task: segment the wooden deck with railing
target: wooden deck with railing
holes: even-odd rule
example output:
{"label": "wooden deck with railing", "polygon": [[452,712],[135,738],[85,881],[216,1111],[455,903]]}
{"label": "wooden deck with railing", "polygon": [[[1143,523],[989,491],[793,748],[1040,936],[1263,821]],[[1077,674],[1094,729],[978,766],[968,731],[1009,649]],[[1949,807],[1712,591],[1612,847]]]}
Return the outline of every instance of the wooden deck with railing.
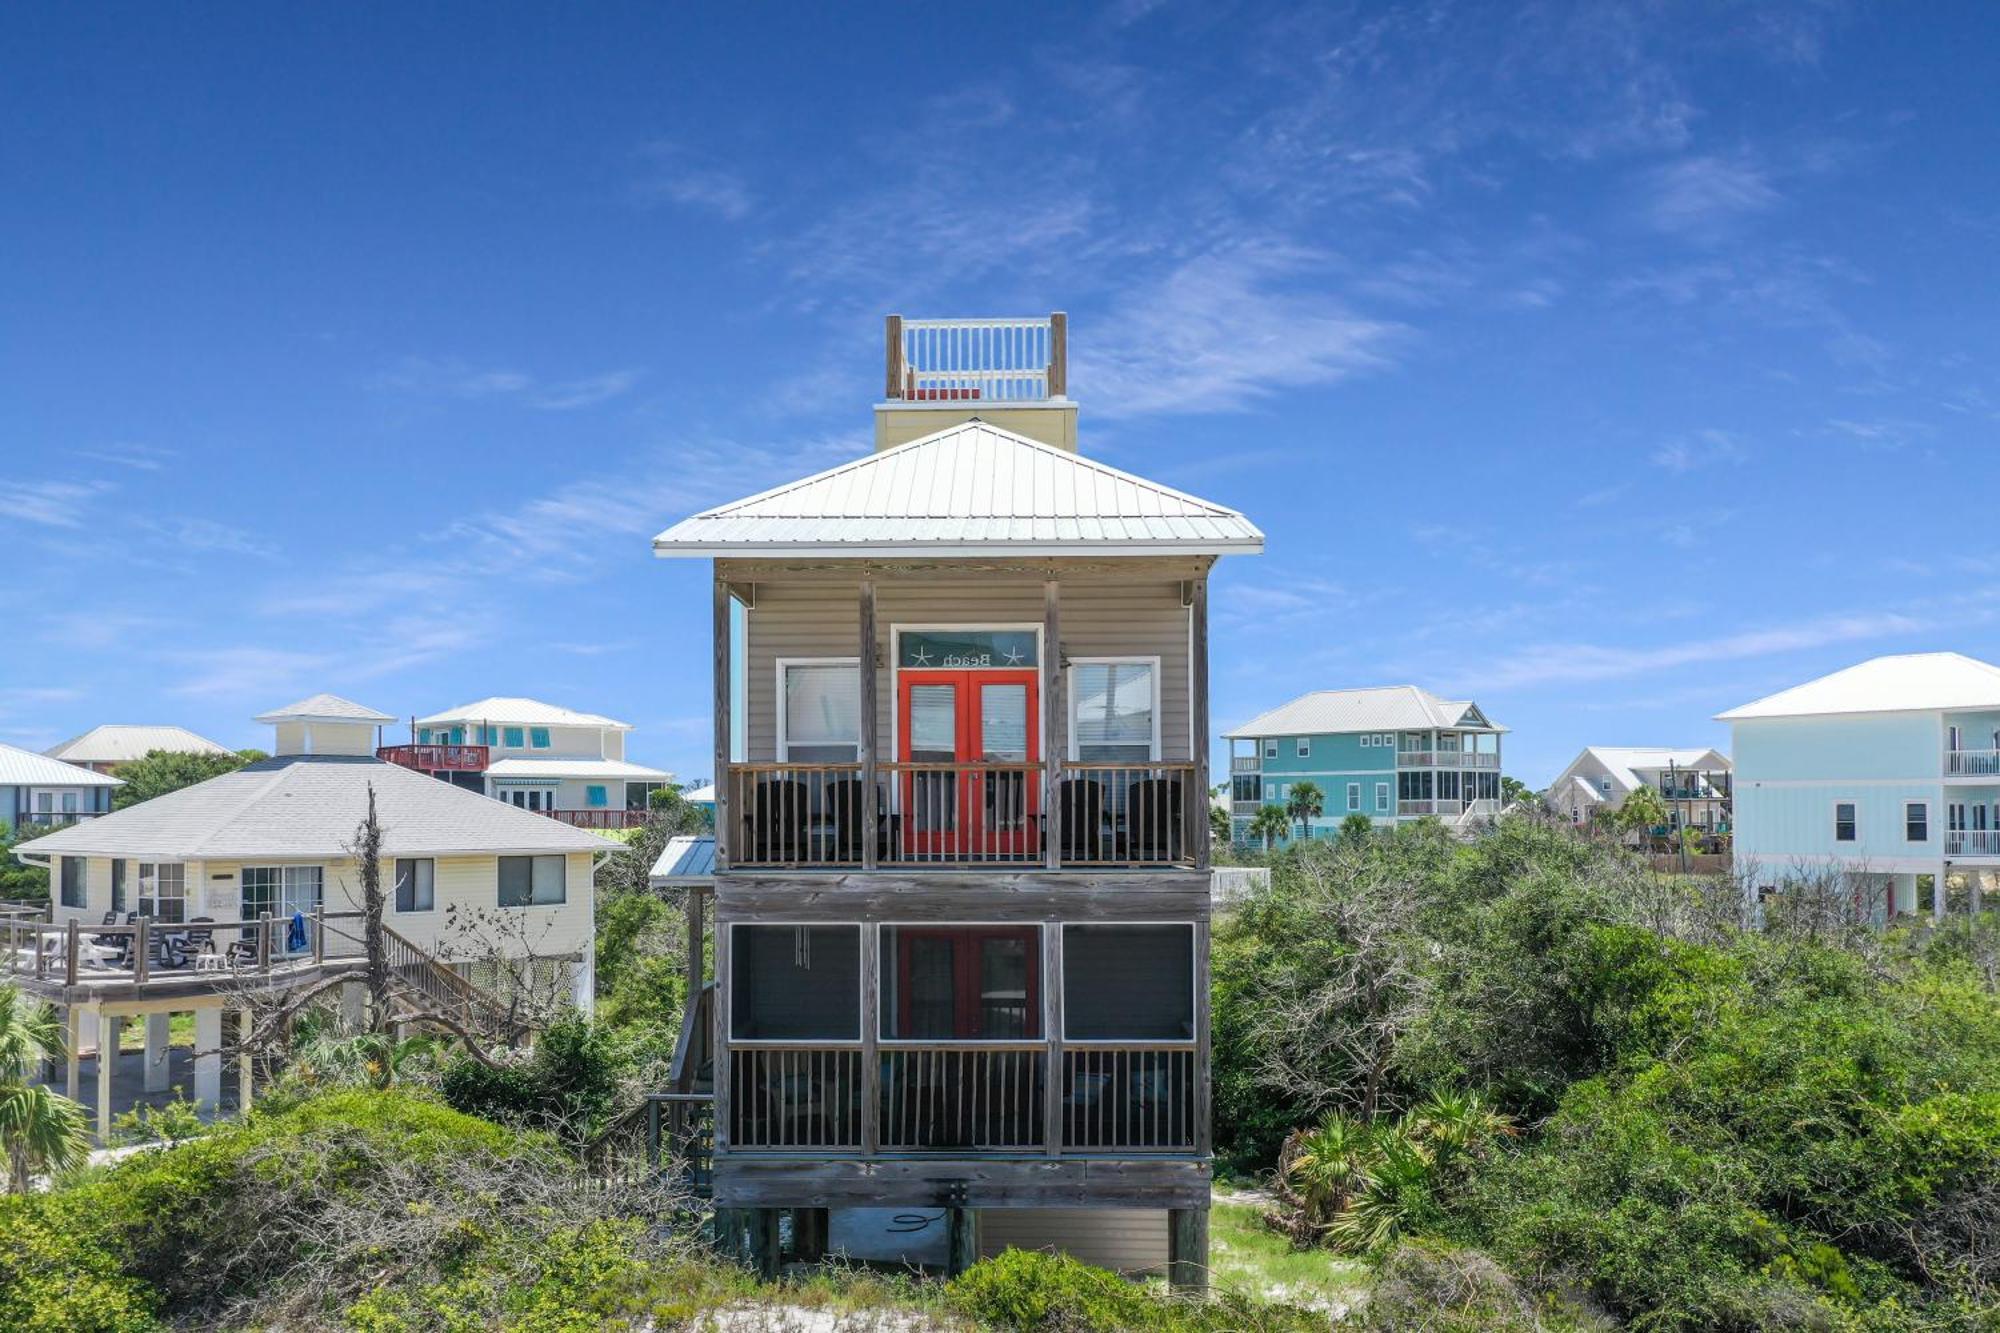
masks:
{"label": "wooden deck with railing", "polygon": [[950,403],[965,402],[1029,404],[1064,398],[1066,391],[1066,315],[1057,313],[1044,317],[907,320],[896,314],[887,318],[887,399],[912,403]]}
{"label": "wooden deck with railing", "polygon": [[878,764],[872,802],[861,764],[752,763],[731,765],[725,774],[727,808],[734,812],[723,849],[731,867],[800,869],[1040,866],[1053,868],[1192,867],[1208,835],[1205,794],[1195,791],[1195,765],[1181,761],[1121,764],[1065,763],[1052,770],[1043,763],[886,763]]}
{"label": "wooden deck with railing", "polygon": [[[1059,1048],[1041,1041],[883,1042],[878,1045],[872,1090],[862,1044],[734,1042],[728,1052],[727,1142],[723,1152],[815,1157],[844,1155],[1051,1156],[1199,1155],[1207,1151],[1196,1112],[1199,1093],[1196,1042],[1070,1043]],[[1048,1083],[1052,1067],[1059,1075],[1053,1104]]]}

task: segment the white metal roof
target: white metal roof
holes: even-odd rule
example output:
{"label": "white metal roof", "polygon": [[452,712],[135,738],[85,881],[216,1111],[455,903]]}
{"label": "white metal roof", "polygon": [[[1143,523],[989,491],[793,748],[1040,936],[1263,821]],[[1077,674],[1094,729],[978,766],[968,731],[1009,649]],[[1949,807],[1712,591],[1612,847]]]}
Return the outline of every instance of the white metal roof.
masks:
{"label": "white metal roof", "polygon": [[301,721],[321,721],[384,724],[395,722],[394,718],[349,700],[327,693],[319,693],[285,707],[261,714],[252,720],[262,724]]}
{"label": "white metal roof", "polygon": [[716,799],[715,784],[711,782],[682,793],[685,800],[694,804],[714,804]]}
{"label": "white metal roof", "polygon": [[171,860],[344,857],[365,812],[368,786],[375,788],[385,856],[618,851],[621,843],[411,770],[366,757],[290,756],[267,760],[57,831],[22,846],[33,855],[72,854]]}
{"label": "white metal roof", "polygon": [[1984,708],[2000,708],[2000,667],[1952,651],[1878,657],[1716,715],[1718,719],[1731,721],[1779,717]]}
{"label": "white metal roof", "polygon": [[1413,685],[1311,692],[1254,718],[1224,735],[1231,739],[1332,734],[1384,730],[1440,728],[1505,732],[1508,728],[1491,723],[1471,701],[1448,701]]}
{"label": "white metal roof", "polygon": [[711,835],[684,835],[670,838],[649,874],[649,884],[653,887],[666,887],[678,884],[708,884],[713,882],[715,853],[715,838]]}
{"label": "white metal roof", "polygon": [[1264,536],[1241,513],[974,419],[920,439],[688,518],[654,538],[658,556],[732,556],[810,551],[849,557],[964,556],[993,553],[1052,555],[1120,550],[1137,554],[1220,554],[1261,552]]}
{"label": "white metal roof", "polygon": [[629,731],[631,725],[600,715],[577,711],[525,697],[496,696],[417,719],[417,725],[477,723],[587,727]]}
{"label": "white metal roof", "polygon": [[0,743],[0,786],[93,787],[104,787],[122,785],[119,779],[19,747]]}
{"label": "white metal roof", "polygon": [[672,775],[667,772],[624,761],[596,758],[520,758],[508,757],[491,762],[485,772],[488,777],[500,779],[520,779],[601,778],[668,782]]}
{"label": "white metal roof", "polygon": [[1677,768],[1707,772],[1730,771],[1729,758],[1711,748],[1629,747],[1590,746],[1585,748],[1557,779],[1558,786],[1566,776],[1587,782],[1577,771],[1589,759],[1594,759],[1603,772],[1626,794],[1645,783],[1641,773]]}
{"label": "white metal roof", "polygon": [[73,763],[122,763],[136,760],[155,750],[191,754],[230,755],[234,752],[215,742],[181,727],[170,725],[103,724],[46,751],[48,756]]}

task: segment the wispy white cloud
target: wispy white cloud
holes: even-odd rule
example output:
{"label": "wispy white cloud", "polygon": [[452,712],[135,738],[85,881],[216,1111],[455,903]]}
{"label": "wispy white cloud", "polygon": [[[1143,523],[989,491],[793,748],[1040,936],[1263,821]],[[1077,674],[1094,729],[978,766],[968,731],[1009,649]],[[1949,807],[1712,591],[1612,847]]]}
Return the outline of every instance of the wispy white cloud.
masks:
{"label": "wispy white cloud", "polygon": [[639,149],[640,169],[632,187],[634,196],[642,203],[668,203],[711,214],[732,223],[748,217],[756,203],[746,179],[738,172],[696,162],[689,150],[668,141],[656,141]]}
{"label": "wispy white cloud", "polygon": [[1706,428],[1670,440],[1658,447],[1649,458],[1653,464],[1675,473],[1684,473],[1716,465],[1742,463],[1747,456],[1747,449],[1734,434],[1718,429]]}
{"label": "wispy white cloud", "polygon": [[1729,230],[1746,217],[1773,209],[1783,200],[1766,172],[1743,156],[1702,155],[1687,158],[1651,170],[1643,176],[1641,206],[1649,222],[1661,231],[1699,237],[1714,237]]}
{"label": "wispy white cloud", "polygon": [[0,515],[36,525],[60,528],[77,528],[83,526],[92,502],[112,488],[109,483],[96,480],[80,482],[50,480],[12,482],[0,488]]}
{"label": "wispy white cloud", "polygon": [[79,457],[140,471],[155,472],[162,471],[177,454],[173,450],[142,444],[121,443],[93,449],[79,449],[77,453]]}
{"label": "wispy white cloud", "polygon": [[1864,448],[1874,450],[1891,450],[1900,449],[1929,434],[1931,429],[1922,423],[1891,419],[1851,420],[1835,418],[1824,423],[1830,432],[1854,441]]}
{"label": "wispy white cloud", "polygon": [[470,401],[502,399],[515,400],[543,410],[566,411],[598,405],[628,393],[639,381],[642,373],[633,369],[620,369],[572,379],[550,380],[509,368],[478,368],[456,358],[406,357],[392,369],[377,375],[372,382],[375,388],[420,396],[455,398]]}

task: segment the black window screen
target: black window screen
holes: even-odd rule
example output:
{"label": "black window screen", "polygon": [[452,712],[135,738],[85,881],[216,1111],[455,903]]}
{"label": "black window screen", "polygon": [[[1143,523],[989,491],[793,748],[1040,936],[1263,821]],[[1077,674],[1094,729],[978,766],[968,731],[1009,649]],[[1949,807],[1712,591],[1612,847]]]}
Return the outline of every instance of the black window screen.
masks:
{"label": "black window screen", "polygon": [[1063,949],[1064,1035],[1073,1040],[1191,1040],[1194,1036],[1194,930],[1188,925],[1066,925]]}
{"label": "black window screen", "polygon": [[738,1040],[860,1040],[860,991],[859,928],[854,926],[739,925],[732,927],[730,968],[731,1036]]}

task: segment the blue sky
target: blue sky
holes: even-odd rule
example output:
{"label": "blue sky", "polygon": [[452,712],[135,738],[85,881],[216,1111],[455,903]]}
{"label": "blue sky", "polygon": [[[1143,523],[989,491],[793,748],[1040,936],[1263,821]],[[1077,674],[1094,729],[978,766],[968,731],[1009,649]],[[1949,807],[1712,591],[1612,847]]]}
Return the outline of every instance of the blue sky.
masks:
{"label": "blue sky", "polygon": [[1583,744],[1719,743],[1716,710],[1880,652],[1951,648],[1995,659],[2000,538],[1987,514],[1995,470],[2000,10],[1987,5],[1562,5],[1244,5],[739,7],[728,14],[654,6],[12,7],[0,28],[0,740],[41,747],[101,721],[177,722],[238,745],[262,741],[251,714],[325,688],[403,716],[498,693],[526,693],[634,722],[633,755],[693,776],[708,771],[706,566],[651,559],[646,538],[684,514],[864,451],[880,372],[880,316],[1068,312],[1086,452],[1246,510],[1268,533],[1268,552],[1217,574],[1214,720],[1223,727],[1307,689],[1410,681],[1477,700],[1511,728],[1508,769],[1540,785]]}

